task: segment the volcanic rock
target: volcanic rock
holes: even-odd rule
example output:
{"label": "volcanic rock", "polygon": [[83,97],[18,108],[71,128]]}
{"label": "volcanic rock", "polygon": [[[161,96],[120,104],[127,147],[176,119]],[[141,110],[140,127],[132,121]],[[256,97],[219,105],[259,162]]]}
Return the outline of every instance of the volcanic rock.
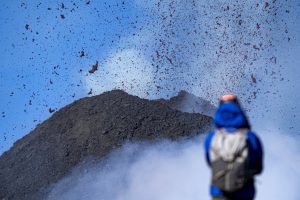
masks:
{"label": "volcanic rock", "polygon": [[205,132],[212,127],[212,118],[198,113],[185,113],[172,109],[164,101],[152,101],[136,97],[119,90],[114,91],[107,92],[97,96],[84,98],[73,103],[65,107],[53,114],[50,118],[39,125],[30,133],[16,142],[12,148],[3,154],[0,158],[0,199],[11,200],[15,200],[24,199],[28,200],[35,199],[43,199],[40,192],[66,175],[78,164],[88,158],[94,157],[102,158],[114,149],[118,148],[128,142],[156,142],[164,139],[175,140],[192,137]]}
{"label": "volcanic rock", "polygon": [[171,108],[177,110],[184,112],[191,113],[199,113],[207,116],[211,116],[215,113],[216,109],[210,102],[203,99],[194,95],[183,90],[178,93],[178,95],[169,99],[160,99],[156,101],[158,101],[164,104],[165,104]]}

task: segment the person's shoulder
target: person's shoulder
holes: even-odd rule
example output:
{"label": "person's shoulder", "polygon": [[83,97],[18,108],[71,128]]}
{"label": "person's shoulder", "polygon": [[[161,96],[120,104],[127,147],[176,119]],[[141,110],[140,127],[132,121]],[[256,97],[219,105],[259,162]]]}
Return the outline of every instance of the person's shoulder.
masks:
{"label": "person's shoulder", "polygon": [[258,140],[258,137],[256,133],[251,130],[250,129],[247,133],[247,138],[250,140]]}
{"label": "person's shoulder", "polygon": [[261,143],[259,138],[258,135],[254,132],[250,130],[249,130],[247,134],[247,138],[249,142],[252,146],[261,146]]}
{"label": "person's shoulder", "polygon": [[212,139],[213,135],[214,137],[215,131],[209,131],[206,136],[206,140],[208,140]]}

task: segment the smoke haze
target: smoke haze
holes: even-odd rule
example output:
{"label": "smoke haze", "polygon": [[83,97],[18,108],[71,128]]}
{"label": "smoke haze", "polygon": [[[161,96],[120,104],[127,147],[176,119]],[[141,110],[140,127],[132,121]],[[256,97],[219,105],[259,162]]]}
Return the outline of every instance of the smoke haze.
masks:
{"label": "smoke haze", "polygon": [[154,145],[147,145],[129,144],[125,146],[120,150],[111,154],[105,164],[92,167],[91,171],[89,167],[83,167],[87,172],[80,175],[75,170],[70,177],[65,179],[56,185],[49,196],[48,200],[61,199],[69,200],[74,199],[101,199],[134,200],[141,199],[150,200],[155,199],[159,200],[196,199],[202,199],[209,196],[207,192],[209,178],[208,174],[208,170],[203,160],[203,152],[198,139],[194,141],[188,141],[180,144],[178,143],[164,142]]}
{"label": "smoke haze", "polygon": [[[209,200],[209,189],[210,171],[207,166],[205,160],[203,146],[203,138],[196,138],[182,143],[165,141],[158,144],[127,144],[121,149],[114,152],[109,155],[105,162],[97,163],[85,163],[73,171],[72,174],[53,186],[51,191],[47,199],[52,200],[56,199],[63,200],[97,200],[101,199],[106,200],[116,199],[117,200],[138,200],[142,199],[147,200],[180,200],[184,199],[189,200]],[[298,189],[300,185],[300,171],[299,167],[300,161],[299,157],[300,149],[297,141],[300,137],[296,136],[292,137],[277,132],[273,130],[263,130],[259,132],[264,144],[265,156],[265,166],[263,174],[256,179],[257,196],[256,200],[273,199],[283,199],[298,200]]]}

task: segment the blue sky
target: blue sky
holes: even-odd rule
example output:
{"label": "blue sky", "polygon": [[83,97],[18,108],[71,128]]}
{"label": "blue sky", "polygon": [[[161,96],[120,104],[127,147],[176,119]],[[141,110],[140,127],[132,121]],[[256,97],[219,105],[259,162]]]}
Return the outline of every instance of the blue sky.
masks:
{"label": "blue sky", "polygon": [[[286,2],[282,0],[273,2],[249,1],[183,1],[133,0],[89,1],[80,0],[68,1],[5,1],[0,2],[1,63],[0,80],[0,153],[10,148],[15,141],[25,135],[39,123],[51,116],[49,109],[57,110],[74,101],[83,97],[99,94],[104,91],[118,88],[143,98],[168,98],[175,95],[182,88],[216,104],[219,96],[228,92],[233,92],[239,95],[244,106],[250,116],[254,127],[265,126],[280,128],[291,134],[298,134],[300,130],[299,121],[300,110],[298,100],[300,96],[299,90],[300,54],[300,2],[295,0]],[[88,72],[98,59],[100,69],[92,74]],[[84,56],[80,57],[80,51],[84,51]],[[92,95],[88,94],[92,89]]]}

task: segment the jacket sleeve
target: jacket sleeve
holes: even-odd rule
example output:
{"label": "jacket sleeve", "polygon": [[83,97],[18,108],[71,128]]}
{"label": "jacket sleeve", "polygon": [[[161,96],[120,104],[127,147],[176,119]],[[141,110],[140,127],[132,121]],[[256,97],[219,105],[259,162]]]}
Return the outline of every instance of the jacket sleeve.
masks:
{"label": "jacket sleeve", "polygon": [[263,167],[263,149],[262,144],[260,140],[256,134],[250,131],[247,136],[248,141],[249,157],[249,166],[253,174],[253,175],[262,173]]}
{"label": "jacket sleeve", "polygon": [[209,166],[211,165],[209,154],[210,147],[212,139],[214,135],[214,132],[209,132],[206,137],[205,139],[204,146],[205,150],[205,154],[206,160]]}

